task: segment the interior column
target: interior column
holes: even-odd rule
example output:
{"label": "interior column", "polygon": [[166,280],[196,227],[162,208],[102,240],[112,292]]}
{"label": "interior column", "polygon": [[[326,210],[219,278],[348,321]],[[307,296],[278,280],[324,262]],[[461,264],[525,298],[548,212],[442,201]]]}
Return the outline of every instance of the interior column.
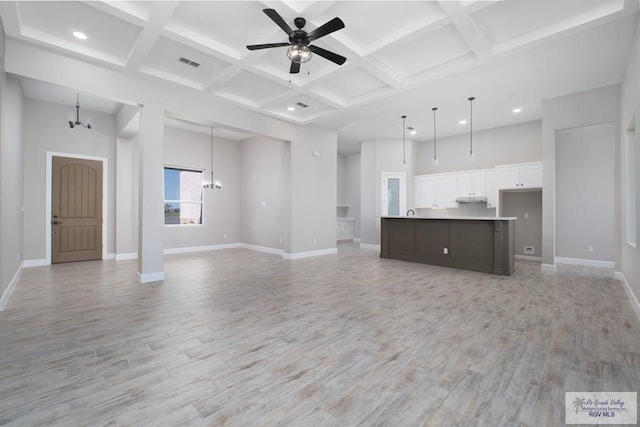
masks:
{"label": "interior column", "polygon": [[140,283],[164,280],[163,257],[163,224],[164,220],[163,211],[163,152],[164,110],[158,106],[146,105],[141,109],[140,132],[139,201],[138,275]]}

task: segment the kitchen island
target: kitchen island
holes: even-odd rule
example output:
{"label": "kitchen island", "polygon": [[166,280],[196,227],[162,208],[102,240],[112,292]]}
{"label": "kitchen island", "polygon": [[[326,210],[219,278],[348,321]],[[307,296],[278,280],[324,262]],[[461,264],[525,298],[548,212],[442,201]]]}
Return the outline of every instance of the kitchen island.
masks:
{"label": "kitchen island", "polygon": [[514,227],[515,217],[430,217],[408,216],[387,216],[381,218],[381,257],[471,270],[503,275],[511,275],[514,270]]}

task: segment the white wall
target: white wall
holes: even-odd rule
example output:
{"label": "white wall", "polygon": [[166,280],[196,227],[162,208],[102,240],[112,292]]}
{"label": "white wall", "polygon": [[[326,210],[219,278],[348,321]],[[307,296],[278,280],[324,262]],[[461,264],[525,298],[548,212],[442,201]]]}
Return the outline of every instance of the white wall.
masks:
{"label": "white wall", "polygon": [[289,145],[290,153],[288,166],[284,169],[290,171],[284,183],[290,193],[283,198],[290,201],[286,208],[290,210],[283,217],[285,221],[289,218],[290,240],[285,242],[284,251],[294,257],[298,254],[316,254],[336,252],[336,213],[337,187],[337,132],[307,126],[298,129],[298,133]]}
{"label": "white wall", "polygon": [[81,120],[92,122],[92,129],[78,128],[71,129],[67,122],[75,113],[73,105],[67,106],[25,98],[24,113],[24,260],[46,260],[46,225],[50,220],[46,214],[47,151],[108,158],[107,178],[107,192],[106,196],[107,214],[105,221],[108,232],[106,242],[108,254],[115,253],[115,200],[116,140],[114,116],[82,109]]}
{"label": "white wall", "polygon": [[469,133],[437,139],[437,153],[439,160],[439,166],[432,165],[433,149],[433,139],[419,142],[416,157],[418,161],[417,175],[435,173],[440,173],[492,168],[497,165],[538,161],[542,160],[542,122],[538,120],[514,125],[478,131],[473,133],[474,160],[469,160],[467,155],[469,150]]}
{"label": "white wall", "polygon": [[345,197],[346,204],[350,206],[346,216],[354,218],[354,238],[360,238],[361,236],[361,161],[361,156],[359,153],[346,156],[346,165],[345,180],[346,182]]}
{"label": "white wall", "polygon": [[[367,245],[380,245],[380,217],[382,210],[382,172],[406,172],[406,209],[414,208],[414,174],[416,161],[413,155],[416,145],[412,140],[406,141],[405,156],[403,160],[403,144],[402,140],[376,140],[363,142],[361,146],[361,231],[361,243]],[[406,167],[403,166],[403,161],[406,160]]]}
{"label": "white wall", "polygon": [[[615,130],[613,149],[614,160],[613,164],[601,164],[599,173],[615,175],[613,200],[615,211],[614,215],[616,219],[613,232],[615,237],[615,253],[613,258],[618,269],[620,265],[620,223],[618,219],[620,215],[620,175],[614,171],[620,171],[620,85],[615,85],[543,101],[543,252],[543,264],[548,265],[555,265],[557,229],[565,224],[557,224],[555,213],[556,208],[555,204],[556,168],[564,168],[563,164],[556,164],[556,138],[560,130],[590,126],[598,124],[611,123]],[[579,216],[583,214],[584,202],[580,202],[564,207],[569,215]],[[578,244],[581,242],[568,242],[568,244]]]}
{"label": "white wall", "polygon": [[118,137],[116,144],[116,239],[115,259],[123,259],[137,257],[138,247],[138,188],[139,178],[138,174],[139,156],[139,142],[137,137],[131,138]]}
{"label": "white wall", "polygon": [[[195,226],[164,226],[164,249],[197,247],[240,242],[240,160],[240,142],[215,137],[214,142],[214,179],[220,179],[223,185],[223,189],[203,189],[203,224]],[[188,169],[203,170],[205,179],[210,180],[211,162],[211,151],[210,136],[195,132],[164,126],[164,162],[166,166],[175,166]]]}
{"label": "white wall", "polygon": [[[15,286],[14,278],[19,273],[24,256],[23,243],[23,216],[22,212],[23,198],[23,176],[24,172],[22,135],[23,129],[23,98],[21,86],[19,81],[5,75],[3,71],[0,75],[0,180],[1,184],[0,189],[0,310],[2,310],[11,291],[10,287]],[[4,34],[1,28],[0,33]]]}
{"label": "white wall", "polygon": [[283,191],[285,180],[283,169],[285,162],[285,157],[288,152],[287,142],[264,137],[252,137],[240,142],[240,171],[242,182],[239,194],[241,201],[237,214],[240,219],[240,241],[246,244],[275,249],[282,250],[283,226]]}
{"label": "white wall", "polygon": [[338,154],[337,157],[337,205],[346,205],[346,196],[347,180],[346,176],[347,172],[347,165],[346,156],[342,154]]}
{"label": "white wall", "polygon": [[[634,161],[636,170],[636,195],[640,185],[640,15],[636,21],[635,32],[629,50],[629,55],[621,90],[621,131],[625,132],[630,123],[635,119],[635,157]],[[620,239],[621,269],[635,297],[636,301],[640,300],[640,245],[637,244],[635,248],[626,243],[626,239]],[[626,213],[625,197],[621,197],[620,222],[623,228],[622,236],[626,236],[626,218],[622,215]],[[617,168],[619,177],[622,183],[621,187],[626,189],[625,172],[623,168]],[[640,214],[640,197],[636,196],[636,215]],[[636,230],[640,230],[640,218],[635,218]],[[626,164],[621,159],[620,164]],[[637,237],[636,241],[640,243]]]}
{"label": "white wall", "polygon": [[555,191],[556,257],[584,259],[613,262],[615,257],[614,176],[615,131],[613,123],[595,125],[556,131],[555,146],[555,158],[556,162],[555,175]]}

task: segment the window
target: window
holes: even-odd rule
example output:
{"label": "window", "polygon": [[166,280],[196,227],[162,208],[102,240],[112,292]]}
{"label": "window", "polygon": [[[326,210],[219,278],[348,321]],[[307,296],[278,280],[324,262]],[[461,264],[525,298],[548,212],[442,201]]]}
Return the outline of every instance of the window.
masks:
{"label": "window", "polygon": [[202,171],[165,167],[164,172],[164,225],[172,225],[202,224]]}

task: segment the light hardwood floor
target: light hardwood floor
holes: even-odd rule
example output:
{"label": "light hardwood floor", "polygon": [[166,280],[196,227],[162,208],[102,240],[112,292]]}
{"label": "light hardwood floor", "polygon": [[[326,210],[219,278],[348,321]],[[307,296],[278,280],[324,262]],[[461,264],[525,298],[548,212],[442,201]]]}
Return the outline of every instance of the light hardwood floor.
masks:
{"label": "light hardwood floor", "polygon": [[377,252],[340,244],[339,254],[292,261],[243,249],[168,256],[165,260],[166,281],[142,286],[136,282],[136,261],[94,261],[25,269],[6,310],[0,313],[0,425],[86,425],[379,426],[564,426],[564,391],[640,391],[640,325],[619,281],[610,278],[541,273],[538,262],[517,261],[515,275],[506,277],[378,258]]}

